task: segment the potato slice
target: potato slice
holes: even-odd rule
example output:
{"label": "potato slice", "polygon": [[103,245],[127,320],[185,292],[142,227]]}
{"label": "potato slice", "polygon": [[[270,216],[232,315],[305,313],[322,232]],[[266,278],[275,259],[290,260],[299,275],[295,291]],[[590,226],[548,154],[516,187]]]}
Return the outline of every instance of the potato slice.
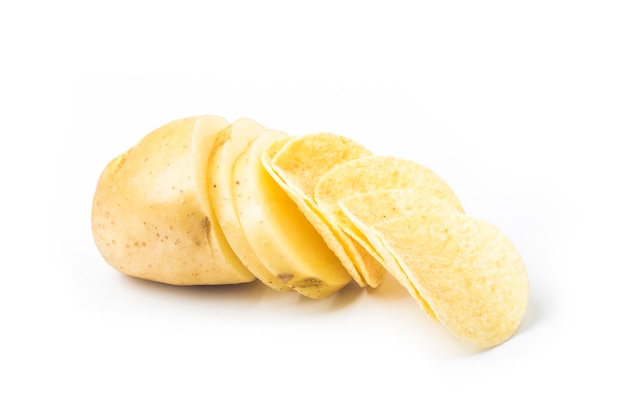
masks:
{"label": "potato slice", "polygon": [[316,183],[323,174],[338,164],[372,154],[369,150],[357,143],[339,135],[321,133],[321,134],[301,136],[293,138],[279,148],[275,147],[268,148],[262,155],[262,161],[267,171],[288,195],[294,200],[298,207],[322,237],[331,250],[335,253],[351,276],[361,287],[366,286],[366,281],[362,274],[366,274],[365,265],[357,265],[358,259],[351,258],[345,246],[348,241],[341,236],[319,210],[313,199],[313,191]]}
{"label": "potato slice", "polygon": [[209,169],[209,160],[216,145],[218,134],[226,129],[229,125],[225,119],[215,116],[203,116],[198,119],[196,123],[192,141],[193,160],[197,194],[203,211],[209,220],[211,227],[208,231],[209,245],[210,250],[209,259],[218,264],[224,259],[229,266],[239,275],[246,278],[246,282],[256,279],[252,273],[241,261],[228,242],[210,200],[209,191],[212,185]]}
{"label": "potato slice", "polygon": [[208,190],[209,199],[217,220],[222,229],[227,242],[244,266],[256,277],[271,288],[281,291],[287,291],[291,289],[272,274],[263,264],[254,251],[241,226],[235,205],[233,193],[233,187],[238,187],[233,180],[233,167],[236,160],[256,137],[267,129],[260,124],[252,120],[243,118],[236,120],[218,134],[209,158],[207,175],[209,179]]}
{"label": "potato slice", "polygon": [[234,192],[233,197],[241,228],[255,253],[267,269],[284,284],[308,298],[324,298],[334,293],[352,280],[350,276],[334,253],[329,249],[325,242],[295,203],[273,179],[266,170],[261,161],[262,152],[270,146],[281,147],[289,139],[283,131],[267,130],[259,135],[236,160],[233,169]]}
{"label": "potato slice", "polygon": [[481,347],[486,348],[500,344],[512,336],[519,326],[528,302],[529,285],[526,269],[519,253],[507,237],[493,225],[452,210],[440,210],[434,207],[395,216],[382,221],[371,223],[372,217],[367,222],[348,207],[349,199],[341,204],[349,219],[355,219],[355,226],[387,263],[391,262],[396,264],[390,269],[402,284],[410,283],[431,313],[454,334]]}
{"label": "potato slice", "polygon": [[208,116],[199,118],[193,117],[173,121],[151,132],[132,148],[109,163],[102,172],[95,190],[92,207],[92,230],[95,242],[102,256],[111,266],[128,275],[149,280],[178,285],[225,284],[249,282],[255,278],[244,268],[238,268],[236,258],[231,258],[214,244],[219,229],[202,208],[205,203],[198,187],[194,150],[204,145],[209,146],[215,132],[227,124],[222,118]]}
{"label": "potato slice", "polygon": [[[338,204],[341,199],[352,195],[379,190],[394,189],[413,189],[422,194],[423,198],[430,199],[434,197],[448,201],[450,205],[456,207],[459,212],[463,211],[460,201],[450,187],[437,175],[429,169],[415,162],[405,159],[387,156],[373,155],[356,159],[337,165],[323,174],[314,187],[313,198],[319,210],[343,241],[348,241],[346,248],[352,259],[361,259],[360,263],[368,265],[368,270],[374,270],[375,265],[379,265],[377,258],[354,241],[354,237],[346,235],[345,228],[349,223]],[[365,275],[368,284],[373,287],[380,285],[383,275],[379,273]],[[375,205],[381,209],[381,213],[390,213],[390,207],[381,207]]]}

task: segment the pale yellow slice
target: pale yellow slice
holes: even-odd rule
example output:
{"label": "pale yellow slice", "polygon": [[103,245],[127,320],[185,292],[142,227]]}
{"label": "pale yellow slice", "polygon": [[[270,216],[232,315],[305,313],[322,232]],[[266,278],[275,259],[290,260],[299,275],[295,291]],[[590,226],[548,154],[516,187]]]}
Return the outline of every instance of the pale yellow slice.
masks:
{"label": "pale yellow slice", "polygon": [[207,235],[209,246],[209,260],[217,266],[224,263],[233,270],[247,282],[252,281],[256,278],[241,261],[227,241],[213,206],[210,200],[209,191],[212,187],[209,159],[216,145],[218,134],[228,128],[229,122],[218,116],[201,116],[196,123],[192,139],[192,149],[193,171],[197,194],[200,205],[207,219]]}
{"label": "pale yellow slice", "polygon": [[279,148],[289,139],[285,133],[273,130],[267,130],[259,135],[237,159],[233,167],[234,192],[233,197],[241,228],[254,251],[263,264],[277,280],[303,295],[310,298],[324,298],[334,293],[352,280],[350,276],[334,253],[330,250],[323,239],[294,202],[267,172],[261,161],[261,154],[269,147]]}
{"label": "pale yellow slice", "polygon": [[369,150],[357,143],[339,135],[322,133],[291,138],[288,142],[279,148],[273,147],[268,148],[262,155],[262,161],[267,171],[296,204],[301,211],[322,237],[328,246],[338,257],[352,278],[361,286],[366,286],[366,281],[363,275],[367,273],[364,265],[357,265],[358,259],[351,258],[346,248],[347,240],[342,237],[320,211],[313,199],[313,191],[316,183],[323,174],[337,165],[344,162],[372,154]]}
{"label": "pale yellow slice", "polygon": [[211,152],[208,162],[208,193],[211,205],[228,243],[243,265],[256,277],[271,288],[282,291],[291,289],[273,275],[263,264],[254,251],[242,228],[238,217],[233,194],[234,188],[238,186],[233,179],[233,167],[237,158],[243,153],[248,146],[258,135],[267,130],[264,126],[252,120],[243,118],[237,120],[218,133],[215,144]]}

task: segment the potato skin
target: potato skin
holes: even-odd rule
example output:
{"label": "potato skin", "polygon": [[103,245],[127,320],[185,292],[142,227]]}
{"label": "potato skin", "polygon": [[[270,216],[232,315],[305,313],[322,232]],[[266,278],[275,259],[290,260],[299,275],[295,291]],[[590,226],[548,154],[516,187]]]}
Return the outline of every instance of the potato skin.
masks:
{"label": "potato skin", "polygon": [[223,259],[214,259],[215,251],[211,251],[209,235],[212,224],[202,210],[198,199],[193,172],[192,151],[192,137],[197,117],[189,117],[171,122],[151,132],[131,149],[109,162],[101,174],[96,187],[92,207],[92,232],[96,246],[107,263],[124,274],[139,278],[177,285],[228,284],[252,281],[255,277],[241,276],[227,266]]}

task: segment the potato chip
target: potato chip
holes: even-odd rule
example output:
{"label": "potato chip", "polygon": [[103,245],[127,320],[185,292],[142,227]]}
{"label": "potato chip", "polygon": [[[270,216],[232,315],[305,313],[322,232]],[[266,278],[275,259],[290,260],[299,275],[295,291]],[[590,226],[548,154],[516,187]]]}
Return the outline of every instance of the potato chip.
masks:
{"label": "potato chip", "polygon": [[459,213],[459,208],[455,198],[451,199],[429,196],[421,188],[408,188],[406,189],[384,189],[357,194],[342,198],[337,204],[342,212],[337,216],[341,221],[341,228],[364,248],[394,276],[420,304],[426,313],[433,318],[436,318],[431,309],[410,281],[406,278],[406,274],[401,270],[395,258],[387,251],[379,252],[362,230],[368,230],[368,225],[372,225],[380,222],[411,214],[420,215],[431,213]]}
{"label": "potato chip", "polygon": [[312,201],[314,187],[321,176],[338,164],[368,155],[372,155],[370,151],[358,143],[339,135],[324,133],[301,136],[293,138],[283,146],[273,158],[271,167],[285,178],[289,185],[298,190],[306,201]]}
{"label": "potato chip", "polygon": [[[353,237],[347,236],[343,228],[346,223],[345,216],[338,204],[341,199],[352,195],[379,190],[394,189],[413,189],[422,194],[424,199],[430,199],[434,198],[447,201],[450,205],[456,207],[458,211],[463,211],[461,204],[453,190],[441,178],[428,168],[409,160],[395,157],[372,155],[359,158],[337,165],[322,175],[316,184],[313,193],[313,198],[319,209],[333,229],[346,243],[346,249],[351,258],[359,260],[357,264],[365,264],[369,273],[364,275],[369,285],[375,288],[379,285],[384,275],[375,269],[380,264],[372,254],[353,241]],[[390,208],[375,204],[381,209],[381,213],[390,213]]]}
{"label": "potato chip", "polygon": [[352,234],[352,220],[347,217],[351,213],[365,224],[372,224],[410,214],[420,214],[426,212],[450,212],[463,213],[454,200],[430,196],[418,188],[383,189],[356,194],[341,198],[337,204],[341,212],[341,224],[348,232]]}
{"label": "potato chip", "polygon": [[[507,237],[493,225],[469,216],[453,211],[438,212],[425,210],[399,216],[371,224],[358,223],[362,233],[385,259],[393,259],[398,267],[393,272],[404,274],[399,280],[410,282],[438,320],[457,336],[484,348],[495,346],[505,341],[515,333],[521,321],[528,302],[529,283],[526,270],[520,254]],[[350,218],[359,218],[351,213]]]}
{"label": "potato chip", "polygon": [[375,155],[370,155],[342,163],[329,170],[321,176],[315,186],[313,194],[315,201],[326,209],[336,214],[338,211],[337,202],[345,197],[361,193],[390,189],[415,189],[421,193],[427,198],[436,198],[446,201],[459,211],[463,212],[462,204],[450,186],[438,175],[426,167],[413,161],[398,157]]}
{"label": "potato chip", "polygon": [[274,179],[296,203],[300,209],[322,237],[329,247],[337,256],[354,280],[361,286],[365,286],[366,282],[356,265],[354,259],[350,258],[344,246],[344,240],[336,232],[318,209],[313,199],[313,190],[319,178],[327,171],[340,163],[371,154],[371,152],[361,145],[344,137],[337,135],[322,133],[322,134],[302,136],[292,138],[283,146],[278,149],[274,148],[267,149],[262,156],[263,164],[268,172]]}

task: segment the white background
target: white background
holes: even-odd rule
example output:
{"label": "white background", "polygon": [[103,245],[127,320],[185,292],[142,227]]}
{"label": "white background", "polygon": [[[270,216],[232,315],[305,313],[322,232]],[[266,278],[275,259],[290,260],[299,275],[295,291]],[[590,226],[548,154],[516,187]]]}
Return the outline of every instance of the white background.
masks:
{"label": "white background", "polygon": [[[74,5],[56,2],[0,6],[0,41],[4,62],[0,75],[3,145],[1,169],[3,266],[0,293],[0,414],[5,415],[299,415],[567,415],[577,411],[585,415],[624,415],[624,330],[625,174],[623,145],[626,135],[626,15],[619,1],[410,2],[180,2],[163,4],[126,2]],[[310,301],[293,294],[279,294],[258,284],[227,287],[175,288],[125,277],[104,263],[90,237],[90,205],[98,175],[106,163],[154,129],[178,117],[213,113],[233,120],[244,116],[293,135],[329,131],[358,141],[377,153],[408,157],[433,169],[457,191],[468,213],[494,223],[510,237],[525,258],[531,284],[531,301],[519,332],[503,345],[481,353],[457,340],[430,319],[393,279],[370,291],[351,285],[325,301]]]}

